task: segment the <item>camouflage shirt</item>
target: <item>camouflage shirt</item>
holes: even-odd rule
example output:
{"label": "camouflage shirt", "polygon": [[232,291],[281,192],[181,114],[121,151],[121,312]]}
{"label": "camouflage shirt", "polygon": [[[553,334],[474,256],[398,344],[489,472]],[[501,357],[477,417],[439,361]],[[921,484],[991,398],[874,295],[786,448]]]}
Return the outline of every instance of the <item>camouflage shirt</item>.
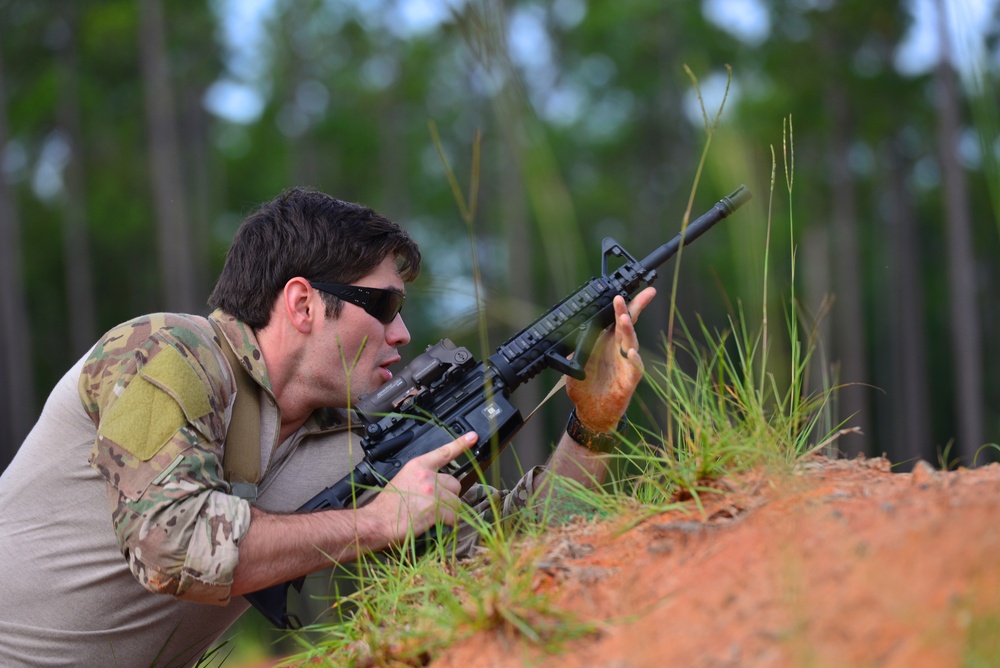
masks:
{"label": "camouflage shirt", "polygon": [[[154,314],[129,321],[108,332],[95,346],[84,365],[78,385],[81,400],[98,433],[89,461],[106,481],[113,526],[122,551],[135,577],[147,590],[201,602],[226,604],[238,556],[238,544],[249,528],[250,510],[247,502],[231,495],[221,468],[228,413],[235,395],[231,372],[206,318],[173,314]],[[244,330],[247,356],[257,362],[265,387],[269,387],[260,354],[248,330]]]}

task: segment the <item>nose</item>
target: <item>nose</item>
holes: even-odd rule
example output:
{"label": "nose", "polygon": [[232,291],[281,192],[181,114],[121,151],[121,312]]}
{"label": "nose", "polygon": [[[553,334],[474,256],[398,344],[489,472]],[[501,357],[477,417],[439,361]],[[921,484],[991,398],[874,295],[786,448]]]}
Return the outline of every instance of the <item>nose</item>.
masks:
{"label": "nose", "polygon": [[387,343],[392,346],[397,347],[402,346],[409,342],[411,338],[400,312],[385,328],[385,334]]}

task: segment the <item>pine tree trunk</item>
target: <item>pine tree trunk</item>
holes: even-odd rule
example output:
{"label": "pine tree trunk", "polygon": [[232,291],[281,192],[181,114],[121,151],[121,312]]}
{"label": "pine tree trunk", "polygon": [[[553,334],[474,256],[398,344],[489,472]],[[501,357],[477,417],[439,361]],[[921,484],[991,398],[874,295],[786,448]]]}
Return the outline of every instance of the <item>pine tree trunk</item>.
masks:
{"label": "pine tree trunk", "polygon": [[893,381],[890,391],[892,397],[893,435],[891,439],[891,460],[909,466],[921,459],[936,463],[933,450],[926,335],[919,235],[912,197],[907,187],[903,160],[891,142],[885,149],[891,214],[888,221],[890,232],[886,245],[891,271],[889,303],[890,351]]}
{"label": "pine tree trunk", "polygon": [[833,259],[835,295],[832,324],[835,337],[835,354],[840,366],[839,382],[841,386],[839,393],[840,419],[847,420],[847,427],[858,427],[866,438],[849,436],[841,440],[840,449],[845,456],[852,457],[865,451],[864,443],[872,437],[869,395],[872,390],[866,385],[869,381],[866,341],[867,322],[865,317],[862,286],[863,268],[858,228],[855,186],[848,158],[851,138],[851,121],[847,95],[840,85],[831,82],[826,91],[827,105],[832,116],[830,156],[831,172],[831,219],[834,250]]}
{"label": "pine tree trunk", "polygon": [[87,227],[82,125],[81,120],[78,54],[78,23],[74,4],[66,7],[71,12],[64,24],[63,39],[55,45],[60,84],[59,89],[60,101],[57,121],[65,133],[71,148],[70,158],[65,171],[65,191],[63,195],[63,257],[68,316],[69,358],[74,361],[92,346],[97,335],[97,321],[90,250],[90,235]]}
{"label": "pine tree trunk", "polygon": [[956,417],[956,447],[953,452],[962,465],[971,466],[977,450],[983,443],[983,389],[980,320],[977,308],[977,290],[975,276],[975,257],[972,246],[972,224],[966,177],[957,155],[960,126],[960,97],[952,64],[947,15],[943,0],[936,0],[940,42],[942,46],[942,55],[935,74],[937,89],[937,131],[944,203],[944,218],[947,228],[947,258],[949,282],[949,307],[954,383],[954,413]]}
{"label": "pine tree trunk", "polygon": [[141,69],[144,81],[147,126],[153,194],[155,205],[160,270],[165,310],[194,313],[201,312],[203,299],[197,287],[186,198],[183,185],[174,95],[170,82],[163,13],[161,0],[140,0],[140,45]]}
{"label": "pine tree trunk", "polygon": [[[22,249],[19,217],[14,193],[0,171],[0,354],[3,360],[0,366],[0,470],[5,469],[29,431],[35,418],[33,369],[31,364],[32,350],[22,267]],[[0,154],[10,140],[6,114],[6,98],[2,62],[0,62]]]}

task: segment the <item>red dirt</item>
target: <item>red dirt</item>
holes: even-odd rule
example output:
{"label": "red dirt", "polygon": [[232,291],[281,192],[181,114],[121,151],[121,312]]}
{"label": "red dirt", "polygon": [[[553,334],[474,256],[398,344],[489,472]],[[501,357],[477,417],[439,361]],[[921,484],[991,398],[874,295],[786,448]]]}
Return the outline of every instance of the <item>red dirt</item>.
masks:
{"label": "red dirt", "polygon": [[911,474],[892,473],[886,459],[833,460],[817,459],[806,462],[797,474],[784,477],[753,475],[729,482],[734,491],[704,497],[705,512],[668,512],[625,529],[596,523],[574,524],[550,535],[534,586],[551,593],[556,606],[596,625],[598,631],[566,644],[559,654],[544,654],[523,639],[498,630],[479,634],[451,648],[431,664],[435,668],[465,668],[538,666],[581,667],[866,667],[919,668],[1000,666],[1000,465],[942,473],[921,462]]}

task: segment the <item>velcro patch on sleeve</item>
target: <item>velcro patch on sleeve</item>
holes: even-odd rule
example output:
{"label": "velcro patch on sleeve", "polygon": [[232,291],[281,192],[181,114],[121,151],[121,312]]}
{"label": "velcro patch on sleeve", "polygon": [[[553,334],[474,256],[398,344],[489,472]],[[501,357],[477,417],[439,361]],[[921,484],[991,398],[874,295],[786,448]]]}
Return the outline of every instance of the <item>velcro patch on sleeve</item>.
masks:
{"label": "velcro patch on sleeve", "polygon": [[198,375],[181,353],[173,346],[165,346],[140,371],[102,419],[99,434],[111,440],[144,461],[148,461],[179,429],[209,413],[211,408],[205,388]]}
{"label": "velcro patch on sleeve", "polygon": [[174,398],[141,376],[136,376],[101,420],[98,434],[112,441],[144,462],[150,460],[188,420]]}
{"label": "velcro patch on sleeve", "polygon": [[197,374],[190,364],[176,348],[168,346],[155,355],[141,370],[142,375],[174,398],[189,421],[192,422],[209,413],[211,408],[205,387]]}

